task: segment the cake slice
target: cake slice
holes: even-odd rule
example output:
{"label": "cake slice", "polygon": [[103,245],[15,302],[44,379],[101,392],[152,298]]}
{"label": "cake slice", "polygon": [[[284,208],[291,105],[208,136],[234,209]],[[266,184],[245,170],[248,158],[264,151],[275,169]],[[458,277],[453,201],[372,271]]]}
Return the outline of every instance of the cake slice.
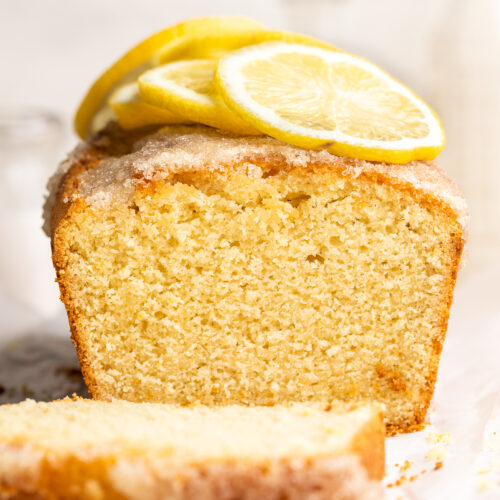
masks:
{"label": "cake slice", "polygon": [[53,260],[85,379],[94,398],[181,403],[266,405],[292,401],[376,400],[385,404],[389,432],[409,430],[422,423],[432,395],[467,224],[465,201],[456,187],[435,163],[423,162],[395,165],[338,157],[324,151],[303,150],[268,137],[237,137],[200,126],[177,126],[127,132],[112,125],[76,149],[51,182],[53,196],[47,201],[47,228],[52,237]]}
{"label": "cake slice", "polygon": [[65,399],[49,403],[36,403],[30,400],[14,405],[0,405],[0,498],[60,498],[93,500],[114,499],[146,500],[150,499],[201,500],[257,499],[372,500],[381,497],[380,480],[384,473],[384,426],[380,409],[374,405],[302,405],[249,408],[244,406],[206,407],[183,407],[153,403],[107,402]]}

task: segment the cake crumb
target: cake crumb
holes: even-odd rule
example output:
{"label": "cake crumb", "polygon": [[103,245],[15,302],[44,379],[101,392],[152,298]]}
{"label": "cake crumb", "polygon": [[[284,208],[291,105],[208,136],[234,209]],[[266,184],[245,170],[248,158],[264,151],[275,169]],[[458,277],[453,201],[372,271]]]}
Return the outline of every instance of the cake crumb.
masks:
{"label": "cake crumb", "polygon": [[404,471],[408,470],[411,466],[412,464],[409,460],[405,460],[405,461],[400,467],[400,471]]}
{"label": "cake crumb", "polygon": [[451,444],[452,442],[451,434],[449,433],[440,433],[433,430],[429,430],[427,438],[429,442],[436,443],[441,443],[447,445]]}
{"label": "cake crumb", "polygon": [[399,478],[393,483],[388,484],[387,487],[390,488],[400,486],[405,483],[408,479],[406,475],[403,475]]}

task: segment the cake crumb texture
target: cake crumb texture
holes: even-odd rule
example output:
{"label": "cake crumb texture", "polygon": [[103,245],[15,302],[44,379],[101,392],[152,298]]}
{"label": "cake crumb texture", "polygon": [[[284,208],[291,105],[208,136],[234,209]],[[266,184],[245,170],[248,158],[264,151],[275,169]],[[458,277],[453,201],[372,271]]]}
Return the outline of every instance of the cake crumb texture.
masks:
{"label": "cake crumb texture", "polygon": [[400,167],[338,158],[325,152],[304,151],[268,138],[240,138],[221,135],[201,127],[177,127],[139,137],[108,132],[96,137],[86,148],[80,148],[60,186],[52,215],[54,261],[86,382],[94,398],[179,403],[270,405],[291,401],[374,400],[384,403],[389,433],[416,428],[423,421],[433,390],[466,228],[466,208],[458,190],[435,165],[422,162]]}

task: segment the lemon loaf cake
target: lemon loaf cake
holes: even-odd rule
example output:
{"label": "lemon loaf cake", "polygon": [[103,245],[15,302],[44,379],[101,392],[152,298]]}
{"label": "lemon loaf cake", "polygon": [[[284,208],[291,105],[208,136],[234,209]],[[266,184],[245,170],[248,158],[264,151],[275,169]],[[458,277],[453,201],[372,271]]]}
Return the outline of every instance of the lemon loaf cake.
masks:
{"label": "lemon loaf cake", "polygon": [[77,148],[51,180],[46,210],[47,230],[52,238],[53,260],[85,379],[93,398],[180,403],[268,405],[292,401],[375,400],[385,404],[389,432],[409,430],[423,421],[433,392],[468,217],[463,196],[435,163],[416,161],[401,166],[339,157],[324,151],[305,150],[268,137],[236,137],[201,126],[177,126],[125,132],[112,124]]}
{"label": "lemon loaf cake", "polygon": [[253,499],[375,500],[382,497],[379,481],[384,473],[384,431],[381,410],[374,405],[302,405],[250,408],[240,405],[211,408],[203,406],[191,408],[151,403],[140,404],[122,401],[106,402],[67,399],[48,403],[36,403],[30,400],[14,405],[0,406],[0,498],[60,498],[94,500],[109,499],[158,499],[195,500]]}

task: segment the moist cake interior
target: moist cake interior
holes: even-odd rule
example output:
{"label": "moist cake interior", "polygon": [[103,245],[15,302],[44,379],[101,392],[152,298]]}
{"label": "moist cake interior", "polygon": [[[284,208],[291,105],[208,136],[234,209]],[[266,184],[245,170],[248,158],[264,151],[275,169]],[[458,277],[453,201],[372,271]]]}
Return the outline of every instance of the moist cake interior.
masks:
{"label": "moist cake interior", "polygon": [[[353,446],[356,435],[377,413],[372,406],[354,406],[330,405],[327,412],[324,405],[307,406],[303,404],[249,409],[239,404],[216,408],[200,407],[183,408],[175,405],[137,404],[121,401],[110,403],[87,400],[65,400],[48,403],[24,402],[18,405],[6,406],[0,413],[0,433],[3,445],[16,445],[27,442],[36,449],[46,451],[56,456],[70,455],[79,450],[82,456],[94,456],[103,453],[123,455],[123,458],[147,456],[160,457],[167,463],[202,463],[213,460],[227,461],[241,459],[256,462],[267,459],[324,457],[344,453]],[[57,436],[53,431],[56,426],[58,430]]]}
{"label": "moist cake interior", "polygon": [[260,177],[235,172],[180,172],[166,181],[151,182],[136,190],[133,201],[74,210],[59,237],[65,238],[64,282],[75,314],[77,345],[91,391],[99,398],[119,397],[129,400],[216,404],[239,403],[268,405],[286,401],[379,400],[385,403],[388,423],[405,428],[422,419],[431,396],[455,277],[460,231],[454,215],[438,204],[419,200],[408,192],[363,174],[354,179],[325,166],[284,171],[269,169]]}

